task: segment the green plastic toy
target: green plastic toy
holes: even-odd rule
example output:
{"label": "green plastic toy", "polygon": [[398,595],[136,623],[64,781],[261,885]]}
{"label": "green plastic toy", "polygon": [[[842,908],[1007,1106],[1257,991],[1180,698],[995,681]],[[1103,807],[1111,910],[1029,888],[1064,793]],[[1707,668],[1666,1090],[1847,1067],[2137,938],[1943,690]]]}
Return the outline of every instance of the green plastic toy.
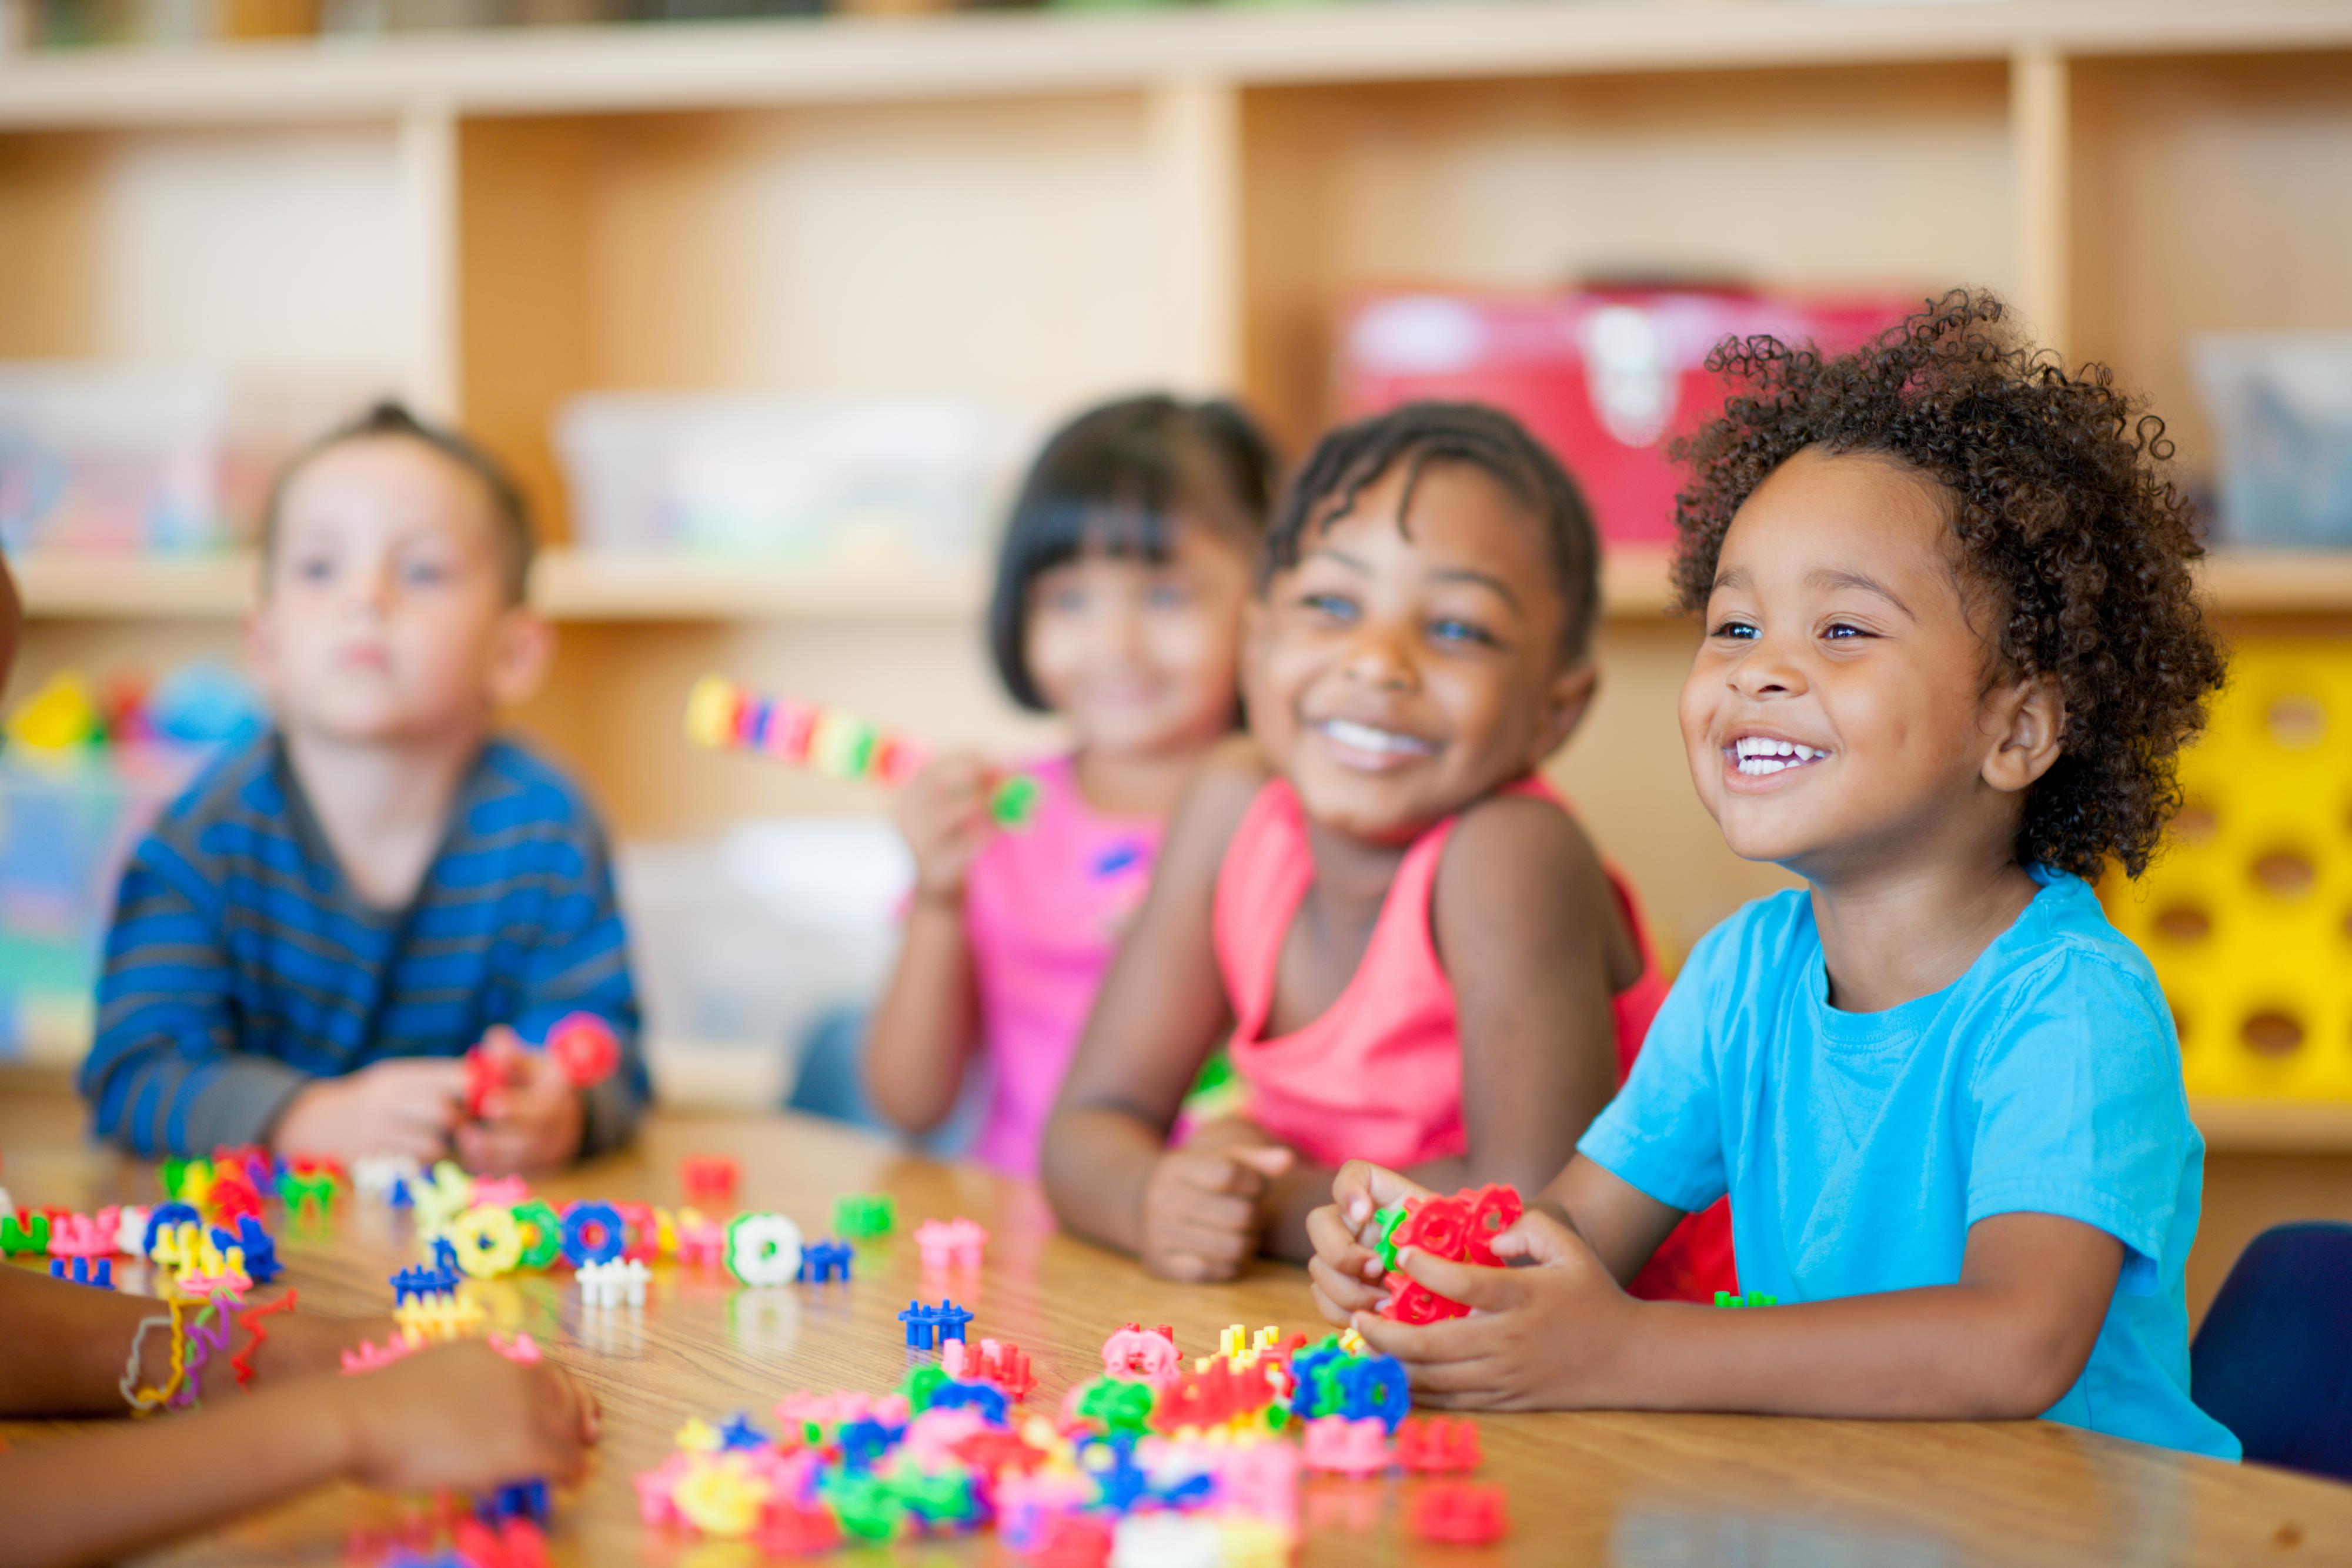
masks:
{"label": "green plastic toy", "polygon": [[827,1474],[820,1483],[820,1495],[843,1533],[867,1542],[887,1542],[905,1532],[908,1511],[888,1482],[869,1474]]}
{"label": "green plastic toy", "polygon": [[1083,1386],[1077,1412],[1084,1418],[1098,1422],[1110,1433],[1140,1433],[1147,1427],[1155,1402],[1154,1391],[1149,1384],[1103,1375]]}
{"label": "green plastic toy", "polygon": [[911,1369],[900,1386],[911,1414],[919,1414],[930,1407],[940,1388],[950,1380],[946,1372],[938,1364],[921,1364]]}
{"label": "green plastic toy", "polygon": [[514,1207],[512,1213],[519,1225],[523,1226],[529,1238],[520,1260],[523,1267],[532,1270],[547,1270],[562,1256],[562,1222],[551,1204],[541,1198],[530,1198]]}
{"label": "green plastic toy", "polygon": [[1031,825],[1042,796],[1042,787],[1034,777],[1027,774],[1013,774],[1003,779],[992,792],[988,805],[989,815],[997,827],[1011,831],[1024,831]]}
{"label": "green plastic toy", "polygon": [[846,1195],[836,1200],[834,1229],[842,1236],[867,1239],[889,1234],[895,1225],[895,1201],[889,1195]]}
{"label": "green plastic toy", "polygon": [[1777,1306],[1777,1297],[1759,1291],[1748,1291],[1743,1296],[1719,1291],[1715,1295],[1714,1306],[1720,1309],[1738,1309]]}
{"label": "green plastic toy", "polygon": [[1408,1216],[1408,1210],[1402,1204],[1378,1209],[1373,1217],[1380,1225],[1380,1240],[1376,1249],[1384,1270],[1393,1270],[1397,1266],[1397,1249],[1393,1236]]}
{"label": "green plastic toy", "polygon": [[288,1209],[304,1212],[309,1218],[331,1219],[335,1190],[334,1177],[323,1172],[310,1174],[289,1171],[278,1177],[278,1197]]}

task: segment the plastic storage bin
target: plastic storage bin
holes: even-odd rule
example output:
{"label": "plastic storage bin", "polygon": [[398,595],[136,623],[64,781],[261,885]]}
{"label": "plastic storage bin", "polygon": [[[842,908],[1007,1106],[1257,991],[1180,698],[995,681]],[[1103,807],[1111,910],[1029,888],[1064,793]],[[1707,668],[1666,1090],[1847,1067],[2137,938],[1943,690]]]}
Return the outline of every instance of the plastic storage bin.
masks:
{"label": "plastic storage bin", "polygon": [[1851,348],[1920,307],[1922,296],[1906,294],[1804,299],[1722,290],[1627,288],[1534,296],[1419,290],[1377,295],[1356,304],[1342,322],[1336,373],[1343,412],[1359,416],[1419,398],[1488,402],[1516,414],[1568,465],[1584,491],[1604,540],[1662,543],[1674,538],[1674,500],[1682,475],[1665,457],[1665,444],[1718,411],[1723,389],[1703,368],[1707,353],[1724,337],[1762,334],[1817,343],[1829,353]]}
{"label": "plastic storage bin", "polygon": [[904,843],[884,821],[852,817],[786,819],[744,824],[714,840],[624,844],[615,866],[646,1025],[650,1064],[664,1102],[756,1109],[777,1106],[789,1090],[811,1027],[830,1011],[867,1005],[879,994],[898,942],[898,908],[912,878]]}
{"label": "plastic storage bin", "polygon": [[90,1040],[95,987],[122,864],[150,824],[214,755],[213,749],[143,745],[49,754],[14,748],[0,753],[0,1058],[68,1063],[79,1060]]}
{"label": "plastic storage bin", "polygon": [[979,553],[1023,452],[1020,423],[975,403],[939,399],[824,399],[720,394],[598,393],[573,398],[558,414],[555,434],[570,492],[574,542],[585,549],[691,551],[825,564],[969,559]]}
{"label": "plastic storage bin", "polygon": [[2209,334],[2191,339],[2190,358],[2219,444],[2219,534],[2234,545],[2308,547],[2352,547],[2352,333],[2332,334]]}
{"label": "plastic storage bin", "polygon": [[229,462],[230,397],[223,379],[205,372],[54,363],[0,362],[0,541],[12,552],[51,550],[93,553],[180,551],[218,546],[229,538],[225,486]]}

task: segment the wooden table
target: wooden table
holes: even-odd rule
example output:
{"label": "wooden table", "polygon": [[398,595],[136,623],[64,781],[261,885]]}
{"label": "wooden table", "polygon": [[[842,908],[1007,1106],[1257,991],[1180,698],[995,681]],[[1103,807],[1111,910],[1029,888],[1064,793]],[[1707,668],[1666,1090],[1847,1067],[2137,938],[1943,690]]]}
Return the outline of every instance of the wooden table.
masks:
{"label": "wooden table", "polygon": [[[2352,1488],[2190,1458],[2043,1424],[1895,1424],[1618,1414],[1485,1416],[1486,1479],[1507,1483],[1517,1532],[1490,1551],[1423,1546],[1402,1532],[1401,1502],[1412,1482],[1314,1480],[1306,1490],[1304,1563],[1610,1563],[1647,1568],[1722,1563],[1759,1568],[1955,1568],[1960,1564],[2352,1564]],[[935,1301],[903,1230],[924,1217],[972,1216],[993,1233],[983,1274],[945,1285],[979,1312],[973,1332],[1015,1342],[1034,1355],[1043,1402],[1099,1370],[1098,1345],[1124,1320],[1171,1323],[1189,1353],[1213,1347],[1217,1330],[1232,1322],[1318,1331],[1299,1270],[1267,1264],[1231,1287],[1176,1287],[1056,1233],[1035,1189],[968,1168],[921,1162],[824,1122],[779,1116],[715,1119],[656,1116],[635,1151],[542,1186],[549,1196],[677,1202],[679,1160],[700,1151],[740,1159],[744,1206],[781,1209],[814,1234],[828,1226],[835,1196],[870,1189],[897,1195],[901,1235],[863,1247],[854,1285],[744,1291],[719,1274],[660,1265],[644,1309],[583,1312],[565,1274],[524,1275],[480,1285],[495,1322],[532,1332],[598,1390],[608,1416],[604,1448],[583,1492],[560,1500],[553,1538],[561,1563],[730,1568],[760,1561],[740,1546],[679,1542],[639,1527],[628,1478],[662,1458],[684,1419],[748,1410],[764,1426],[776,1398],[795,1387],[887,1389],[909,1364],[895,1313],[916,1292]],[[18,1202],[153,1201],[150,1172],[78,1144],[79,1113],[51,1098],[0,1093],[0,1173]],[[353,1314],[387,1308],[389,1272],[412,1259],[404,1222],[369,1204],[340,1210],[331,1235],[280,1242],[305,1306]],[[173,1562],[335,1561],[353,1527],[396,1520],[399,1504],[339,1487],[173,1552]],[[992,1538],[900,1546],[898,1559],[915,1563],[1011,1561]],[[47,1440],[58,1428],[12,1427],[9,1440]]]}

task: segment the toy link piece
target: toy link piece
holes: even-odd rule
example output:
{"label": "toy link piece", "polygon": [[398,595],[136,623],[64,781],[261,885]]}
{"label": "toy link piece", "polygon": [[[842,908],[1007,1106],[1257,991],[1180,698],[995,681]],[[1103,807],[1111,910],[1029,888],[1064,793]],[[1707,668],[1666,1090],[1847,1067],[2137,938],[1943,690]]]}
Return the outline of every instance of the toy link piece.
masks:
{"label": "toy link piece", "polygon": [[[753,751],[837,779],[899,786],[908,781],[930,760],[929,748],[910,737],[891,734],[839,711],[800,701],[753,695],[715,674],[698,680],[689,694],[685,718],[686,735],[697,744],[709,748]],[[996,826],[1014,832],[1025,829],[1033,819],[1042,792],[1037,779],[1023,773],[1000,777],[990,797],[989,812]]]}

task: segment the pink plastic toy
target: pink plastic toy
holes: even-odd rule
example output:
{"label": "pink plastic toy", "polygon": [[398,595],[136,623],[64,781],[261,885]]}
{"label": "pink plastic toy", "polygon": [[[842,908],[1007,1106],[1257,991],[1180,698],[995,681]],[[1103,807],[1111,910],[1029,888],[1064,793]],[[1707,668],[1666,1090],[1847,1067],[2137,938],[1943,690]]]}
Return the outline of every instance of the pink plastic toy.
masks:
{"label": "pink plastic toy", "polygon": [[47,1251],[50,1256],[63,1259],[113,1257],[117,1248],[118,1219],[116,1210],[108,1207],[94,1217],[70,1213],[60,1214],[53,1220]]}
{"label": "pink plastic toy", "polygon": [[1104,1370],[1108,1375],[1139,1380],[1150,1384],[1155,1389],[1165,1388],[1175,1381],[1181,1371],[1181,1358],[1172,1336],[1172,1332],[1166,1324],[1149,1331],[1130,1322],[1112,1333],[1105,1343],[1102,1353]]}
{"label": "pink plastic toy", "polygon": [[477,1176],[472,1195],[472,1203],[478,1206],[512,1207],[529,1201],[530,1194],[527,1182],[520,1176]]}
{"label": "pink plastic toy", "polygon": [[1386,1469],[1388,1462],[1385,1425],[1377,1417],[1366,1417],[1352,1421],[1337,1416],[1307,1421],[1301,1458],[1308,1470],[1363,1477],[1376,1474]]}
{"label": "pink plastic toy", "polygon": [[723,1262],[728,1249],[728,1231],[725,1223],[706,1219],[690,1209],[680,1213],[675,1223],[677,1262],[690,1265],[717,1265]]}
{"label": "pink plastic toy", "polygon": [[971,1219],[960,1217],[947,1221],[927,1220],[916,1228],[913,1236],[924,1269],[934,1272],[949,1268],[978,1270],[989,1233]]}

